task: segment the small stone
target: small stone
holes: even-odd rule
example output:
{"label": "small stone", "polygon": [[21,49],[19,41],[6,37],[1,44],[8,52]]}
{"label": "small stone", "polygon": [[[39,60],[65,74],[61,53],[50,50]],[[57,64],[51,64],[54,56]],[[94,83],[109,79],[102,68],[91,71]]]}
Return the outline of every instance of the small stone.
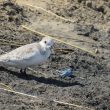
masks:
{"label": "small stone", "polygon": [[86,6],[90,7],[91,9],[92,7],[92,1],[86,1]]}
{"label": "small stone", "polygon": [[104,6],[101,5],[97,7],[97,11],[102,12],[104,14],[105,13],[105,9]]}
{"label": "small stone", "polygon": [[95,49],[95,53],[98,54],[99,52],[99,50],[97,49]]}
{"label": "small stone", "polygon": [[9,16],[8,19],[9,22],[12,22],[14,20],[12,16]]}
{"label": "small stone", "polygon": [[98,41],[98,38],[97,37],[93,37],[93,40]]}
{"label": "small stone", "polygon": [[80,3],[84,0],[76,0]]}

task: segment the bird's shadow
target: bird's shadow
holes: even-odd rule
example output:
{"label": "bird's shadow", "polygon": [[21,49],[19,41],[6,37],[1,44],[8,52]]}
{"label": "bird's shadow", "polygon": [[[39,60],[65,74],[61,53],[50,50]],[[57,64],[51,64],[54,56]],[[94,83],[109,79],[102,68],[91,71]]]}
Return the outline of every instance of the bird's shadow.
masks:
{"label": "bird's shadow", "polygon": [[5,71],[9,73],[10,74],[17,76],[19,78],[26,80],[34,80],[41,83],[53,85],[61,87],[66,87],[78,85],[78,86],[82,87],[85,86],[77,81],[71,82],[66,82],[59,79],[59,80],[51,78],[47,77],[49,78],[42,77],[41,75],[41,77],[37,77],[33,75],[30,74],[24,75],[21,73],[10,70],[3,67],[0,67],[0,71]]}

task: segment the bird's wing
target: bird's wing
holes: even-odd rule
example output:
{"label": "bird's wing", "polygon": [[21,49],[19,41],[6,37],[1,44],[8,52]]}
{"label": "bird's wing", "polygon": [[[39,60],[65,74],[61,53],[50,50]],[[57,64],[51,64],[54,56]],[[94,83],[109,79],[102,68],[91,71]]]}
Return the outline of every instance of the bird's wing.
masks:
{"label": "bird's wing", "polygon": [[0,58],[0,62],[1,60],[4,61],[9,62],[7,61],[13,62],[20,61],[32,58],[35,54],[38,55],[40,54],[41,48],[39,45],[40,44],[38,44],[32,43],[34,44],[29,44],[18,48],[6,54],[1,56]]}

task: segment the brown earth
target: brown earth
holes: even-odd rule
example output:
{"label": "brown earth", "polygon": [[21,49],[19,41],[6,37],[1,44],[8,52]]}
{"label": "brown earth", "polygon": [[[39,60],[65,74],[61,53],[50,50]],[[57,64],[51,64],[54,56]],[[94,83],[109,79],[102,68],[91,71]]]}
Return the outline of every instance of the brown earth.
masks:
{"label": "brown earth", "polygon": [[[6,84],[14,90],[20,92],[36,96],[37,98],[33,98],[8,92],[0,89],[0,110],[62,110],[89,110],[85,107],[93,108],[95,110],[110,110],[110,1],[108,0],[25,0],[23,1],[19,0],[14,3],[6,2],[1,2],[0,7],[0,53],[7,52],[14,49],[18,47],[19,44],[25,44],[41,40],[41,36],[29,31],[24,29],[21,25],[25,25],[30,28],[34,30],[42,32],[48,35],[51,35],[55,37],[82,48],[92,52],[98,51],[95,57],[89,53],[79,49],[60,43],[56,42],[54,48],[69,49],[73,51],[65,52],[57,52],[53,53],[48,61],[41,65],[32,68],[38,73],[35,73],[29,70],[27,72],[27,77],[23,76],[19,73],[19,69],[14,68],[10,68],[0,67],[0,82]],[[57,70],[67,67],[71,65],[74,66],[74,77],[70,78],[65,78],[63,79],[57,76]],[[56,14],[70,20],[71,21],[67,21],[63,20],[52,14],[48,14],[40,9],[30,7],[25,4],[30,4],[34,6],[39,6],[48,10],[50,10]],[[62,101],[83,106],[83,108],[80,108],[69,105],[65,105],[56,103],[51,100],[56,100]],[[81,79],[81,77],[85,79]]]}

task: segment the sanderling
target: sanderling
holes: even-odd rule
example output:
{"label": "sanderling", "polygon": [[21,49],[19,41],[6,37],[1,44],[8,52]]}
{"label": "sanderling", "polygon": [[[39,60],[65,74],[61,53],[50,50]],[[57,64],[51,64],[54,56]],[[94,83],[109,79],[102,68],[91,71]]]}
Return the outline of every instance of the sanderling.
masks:
{"label": "sanderling", "polygon": [[54,43],[52,39],[48,37],[44,37],[39,43],[33,43],[22,46],[16,49],[11,51],[11,52],[4,54],[0,56],[0,65],[3,66],[11,66],[15,67],[20,68],[20,72],[24,73],[25,75],[26,73],[26,68],[32,66],[43,63],[43,62],[47,60],[51,53],[51,47],[52,47]]}

